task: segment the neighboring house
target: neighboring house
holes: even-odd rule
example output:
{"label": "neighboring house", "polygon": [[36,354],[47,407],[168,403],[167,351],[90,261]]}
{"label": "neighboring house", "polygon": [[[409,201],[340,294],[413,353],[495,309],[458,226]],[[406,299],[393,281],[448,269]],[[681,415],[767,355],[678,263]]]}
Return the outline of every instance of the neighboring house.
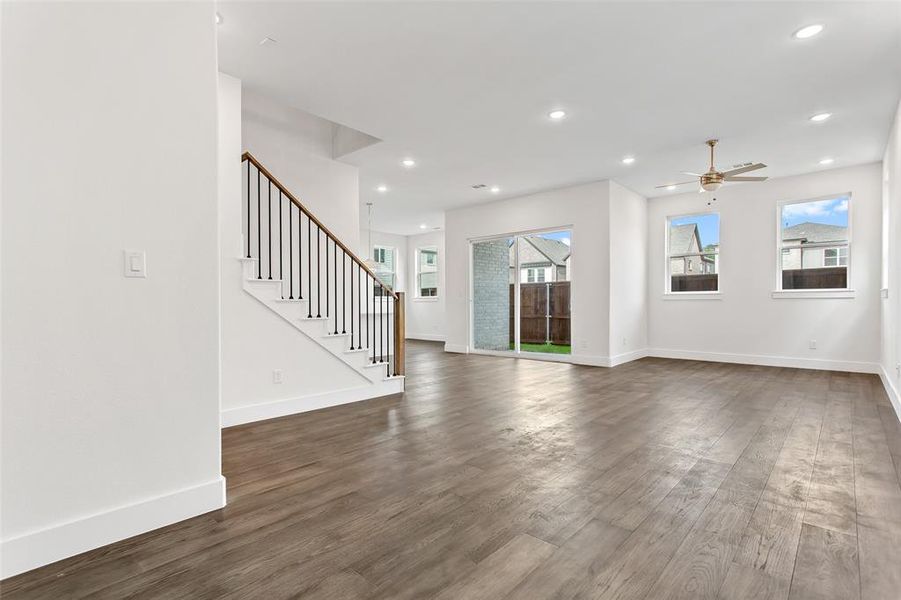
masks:
{"label": "neighboring house", "polygon": [[808,222],[804,222],[790,227],[783,227],[782,232],[782,241],[784,246],[791,246],[809,244],[820,244],[832,242],[837,243],[834,248],[820,246],[812,248],[783,248],[782,253],[782,265],[784,270],[847,266],[848,254],[848,227],[842,226]]}
{"label": "neighboring house", "polygon": [[[563,281],[569,281],[571,252],[570,246],[558,240],[535,236],[529,237],[524,235],[520,248],[520,283],[533,283]],[[515,265],[514,247],[510,245],[510,264]],[[510,266],[510,282],[514,283],[514,267]]]}
{"label": "neighboring house", "polygon": [[[670,275],[695,274],[708,274],[717,273],[716,254],[713,254],[717,245],[711,245],[705,248],[702,245],[697,225],[693,223],[671,226],[669,239],[670,263]],[[702,248],[706,251],[711,249],[711,254],[701,256],[697,255],[702,252]]]}

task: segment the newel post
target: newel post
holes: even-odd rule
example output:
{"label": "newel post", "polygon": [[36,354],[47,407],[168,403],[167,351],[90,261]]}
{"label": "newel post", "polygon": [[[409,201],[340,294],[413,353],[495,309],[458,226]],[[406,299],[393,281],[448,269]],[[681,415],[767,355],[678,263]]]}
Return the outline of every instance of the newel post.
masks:
{"label": "newel post", "polygon": [[395,375],[404,375],[405,369],[405,296],[404,292],[396,292],[396,297],[394,315],[394,335],[395,357]]}

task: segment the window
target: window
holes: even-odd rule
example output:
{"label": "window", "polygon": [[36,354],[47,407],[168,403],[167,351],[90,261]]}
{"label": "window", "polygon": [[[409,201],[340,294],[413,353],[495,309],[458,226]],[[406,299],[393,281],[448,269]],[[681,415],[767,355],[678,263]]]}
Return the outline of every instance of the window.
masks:
{"label": "window", "polygon": [[536,279],[535,278],[535,269],[531,268],[527,269],[527,283],[534,283]]}
{"label": "window", "polygon": [[417,292],[419,298],[438,297],[438,249],[434,247],[428,247],[417,249]]}
{"label": "window", "polygon": [[851,196],[844,195],[820,199],[779,204],[779,275],[777,283],[782,290],[847,289],[850,248],[849,208]]}
{"label": "window", "polygon": [[[395,252],[393,248],[375,246],[373,249],[373,260],[376,264],[375,272],[378,277],[390,290],[394,289],[395,285],[394,281],[395,277]],[[374,292],[374,296],[382,296],[382,290],[380,286],[375,286]]]}
{"label": "window", "polygon": [[701,292],[718,292],[719,256],[719,215],[715,213],[701,214],[668,218],[667,235],[667,277],[668,293]]}

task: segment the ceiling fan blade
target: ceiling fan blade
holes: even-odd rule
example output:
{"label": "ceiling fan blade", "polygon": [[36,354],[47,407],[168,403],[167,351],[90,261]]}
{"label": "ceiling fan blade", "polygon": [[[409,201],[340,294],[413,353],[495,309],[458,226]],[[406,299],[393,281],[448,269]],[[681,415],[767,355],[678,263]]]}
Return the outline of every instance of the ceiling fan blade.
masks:
{"label": "ceiling fan blade", "polygon": [[698,177],[700,177],[704,175],[702,174],[691,172],[687,172],[683,171],[682,174],[687,175]]}
{"label": "ceiling fan blade", "polygon": [[753,176],[749,177],[737,176],[727,176],[724,181],[731,182],[757,182],[764,181],[769,178],[765,176]]}
{"label": "ceiling fan blade", "polygon": [[723,172],[722,175],[726,177],[764,168],[767,166],[761,163],[757,163],[755,164],[749,165],[737,168]]}
{"label": "ceiling fan blade", "polygon": [[656,186],[657,189],[661,188],[665,188],[673,186],[677,186],[684,185],[692,183],[697,183],[697,181],[695,180],[691,180],[689,181],[680,182],[676,183],[672,183]]}

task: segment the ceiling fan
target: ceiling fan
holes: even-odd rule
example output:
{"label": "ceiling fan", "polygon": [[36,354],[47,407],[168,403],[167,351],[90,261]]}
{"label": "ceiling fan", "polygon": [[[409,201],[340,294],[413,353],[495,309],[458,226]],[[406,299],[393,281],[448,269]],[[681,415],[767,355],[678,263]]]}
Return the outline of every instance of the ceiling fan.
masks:
{"label": "ceiling fan", "polygon": [[[710,161],[709,170],[704,174],[689,172],[681,172],[687,175],[691,175],[698,178],[701,187],[700,191],[715,191],[725,182],[757,182],[766,180],[767,176],[739,176],[743,173],[765,168],[766,164],[758,163],[745,163],[726,171],[717,171],[714,165],[714,147],[718,143],[718,139],[711,139],[706,142],[710,149]],[[692,183],[696,180],[691,180],[677,183],[673,183],[656,186],[658,188],[667,188]]]}

